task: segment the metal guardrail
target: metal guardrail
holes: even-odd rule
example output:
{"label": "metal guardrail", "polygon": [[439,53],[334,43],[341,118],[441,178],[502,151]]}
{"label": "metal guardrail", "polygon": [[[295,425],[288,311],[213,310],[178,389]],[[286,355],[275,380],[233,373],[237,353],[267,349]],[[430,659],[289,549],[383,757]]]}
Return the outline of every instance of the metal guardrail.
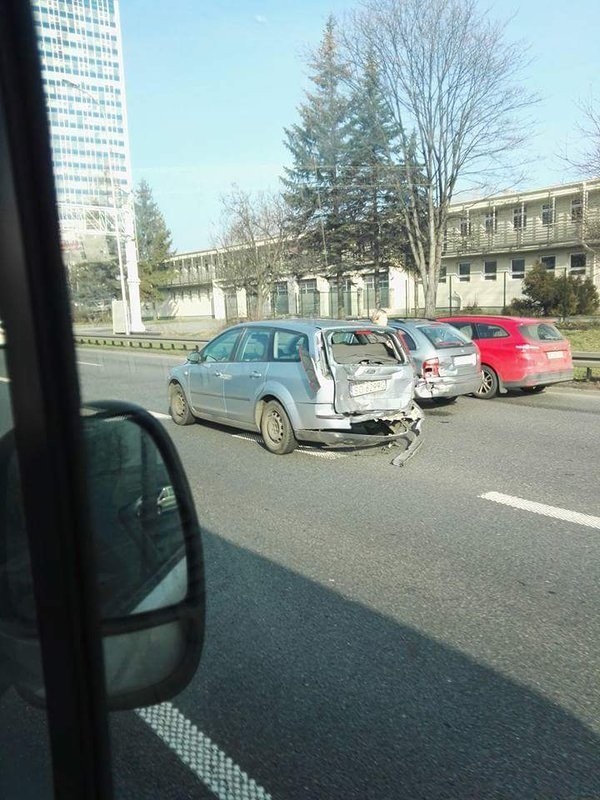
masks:
{"label": "metal guardrail", "polygon": [[600,352],[577,352],[572,353],[573,362],[579,365],[585,365],[586,362],[593,366],[600,366]]}
{"label": "metal guardrail", "polygon": [[197,339],[138,338],[123,336],[113,336],[77,335],[73,338],[76,344],[106,347],[111,347],[121,350],[129,349],[163,351],[190,351],[209,340]]}
{"label": "metal guardrail", "polygon": [[574,366],[581,367],[586,369],[586,380],[592,380],[592,369],[600,370],[600,352],[572,352],[572,355]]}
{"label": "metal guardrail", "polygon": [[[78,335],[74,337],[77,344],[115,347],[115,349],[132,349],[168,351],[190,351],[209,340],[201,339],[193,339],[138,338],[122,336],[84,336]],[[576,351],[571,354],[575,365],[592,368],[600,368],[600,352],[584,352]]]}

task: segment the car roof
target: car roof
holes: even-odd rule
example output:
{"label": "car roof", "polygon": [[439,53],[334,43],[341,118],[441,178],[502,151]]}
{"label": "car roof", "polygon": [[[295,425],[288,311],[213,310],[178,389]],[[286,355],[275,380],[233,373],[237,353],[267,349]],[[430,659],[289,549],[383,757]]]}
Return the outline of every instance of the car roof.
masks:
{"label": "car roof", "polygon": [[392,326],[396,324],[415,325],[423,325],[442,322],[442,320],[431,318],[390,318],[388,324]]}
{"label": "car roof", "polygon": [[241,327],[251,327],[292,329],[302,333],[310,333],[316,330],[344,329],[361,330],[367,326],[369,329],[374,328],[384,328],[387,326],[375,325],[368,320],[363,322],[339,320],[323,319],[289,318],[283,318],[276,320],[262,320],[241,322],[230,328]]}
{"label": "car roof", "polygon": [[492,323],[502,323],[510,325],[533,324],[544,322],[552,324],[555,322],[555,319],[547,319],[536,317],[520,317],[497,315],[461,315],[463,314],[450,317],[444,317],[439,321],[449,322],[458,321]]}

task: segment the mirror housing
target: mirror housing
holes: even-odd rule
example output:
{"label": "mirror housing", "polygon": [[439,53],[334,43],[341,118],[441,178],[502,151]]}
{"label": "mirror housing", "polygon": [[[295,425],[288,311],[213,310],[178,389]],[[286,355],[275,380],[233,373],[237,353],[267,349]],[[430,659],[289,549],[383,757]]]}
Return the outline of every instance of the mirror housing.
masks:
{"label": "mirror housing", "polygon": [[187,359],[188,363],[195,364],[199,364],[202,360],[201,352],[196,349],[187,354]]}
{"label": "mirror housing", "polygon": [[[180,692],[192,678],[198,666],[203,643],[205,607],[203,559],[199,525],[191,493],[179,456],[162,424],[143,409],[132,404],[109,401],[82,408],[83,437],[87,455],[87,478],[91,529],[94,541],[96,582],[104,660],[107,701],[110,710],[123,710],[163,702]],[[45,694],[25,531],[21,524],[22,512],[14,438],[11,431],[0,442],[0,484],[8,507],[0,525],[0,669],[7,672],[8,681],[30,704],[44,706]]]}

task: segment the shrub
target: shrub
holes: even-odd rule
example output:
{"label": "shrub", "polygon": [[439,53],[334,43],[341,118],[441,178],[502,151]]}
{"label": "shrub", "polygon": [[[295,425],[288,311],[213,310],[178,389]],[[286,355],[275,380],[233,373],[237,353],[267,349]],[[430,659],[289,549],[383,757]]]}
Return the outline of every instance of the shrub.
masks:
{"label": "shrub", "polygon": [[600,304],[600,299],[596,288],[590,278],[583,278],[579,276],[563,275],[557,277],[542,264],[538,262],[526,275],[523,282],[523,288],[524,298],[516,299],[511,302],[510,309],[513,313],[540,316],[558,315],[562,317],[578,314],[591,314],[595,312]]}

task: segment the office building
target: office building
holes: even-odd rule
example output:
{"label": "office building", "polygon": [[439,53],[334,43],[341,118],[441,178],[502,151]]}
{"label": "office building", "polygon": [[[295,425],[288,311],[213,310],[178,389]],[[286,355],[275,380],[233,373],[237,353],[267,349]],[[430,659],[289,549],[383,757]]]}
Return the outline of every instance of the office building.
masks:
{"label": "office building", "polygon": [[128,134],[122,48],[118,0],[32,0],[41,54],[43,80],[46,93],[61,232],[66,263],[70,266],[79,262],[118,259],[121,273],[125,274],[130,313],[128,329],[143,330],[140,307],[132,180]]}

